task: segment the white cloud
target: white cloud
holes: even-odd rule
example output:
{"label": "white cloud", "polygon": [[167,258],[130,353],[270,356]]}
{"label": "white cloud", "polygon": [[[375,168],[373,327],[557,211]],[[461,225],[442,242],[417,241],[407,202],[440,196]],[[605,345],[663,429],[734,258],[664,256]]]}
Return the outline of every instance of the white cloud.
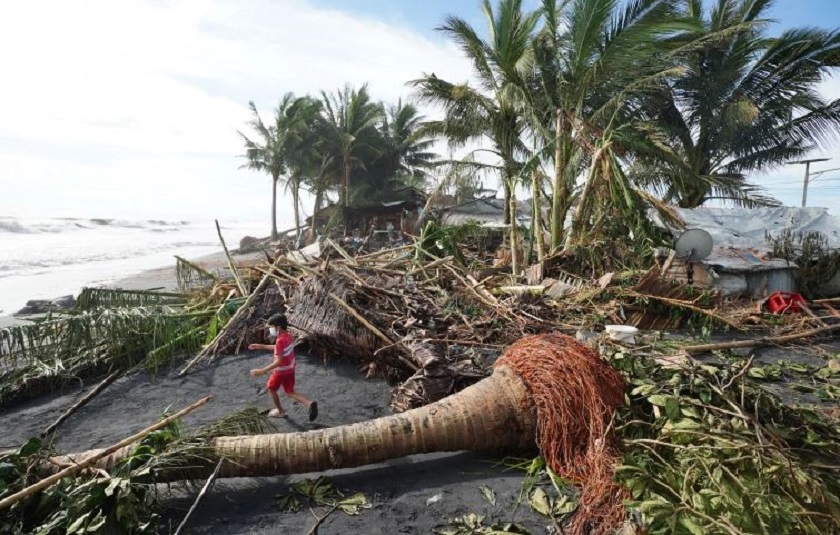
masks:
{"label": "white cloud", "polygon": [[[801,205],[805,169],[803,165],[787,165],[775,170],[755,176],[753,180],[756,184],[766,185],[767,190],[786,205],[797,206]],[[833,214],[840,216],[840,171],[826,173],[815,180],[809,185],[807,205],[829,208]],[[830,158],[830,161],[814,163],[811,167],[812,173],[824,170],[840,168],[840,136],[835,136],[834,141],[827,146],[813,152],[806,158]],[[826,99],[833,100],[840,99],[840,76],[834,76],[822,82],[820,86],[820,92]]]}
{"label": "white cloud", "polygon": [[268,201],[269,181],[238,169],[241,145],[236,132],[248,120],[246,101],[253,100],[267,113],[284,92],[309,93],[368,82],[375,97],[390,100],[411,94],[404,83],[432,71],[448,79],[467,80],[470,68],[454,48],[404,28],[313,7],[304,0],[249,0],[235,3],[218,0],[93,0],[82,3],[56,0],[9,3],[0,19],[0,49],[3,55],[4,80],[0,93],[0,214],[53,213],[70,216],[134,214],[140,216],[187,213],[211,216],[262,214]]}

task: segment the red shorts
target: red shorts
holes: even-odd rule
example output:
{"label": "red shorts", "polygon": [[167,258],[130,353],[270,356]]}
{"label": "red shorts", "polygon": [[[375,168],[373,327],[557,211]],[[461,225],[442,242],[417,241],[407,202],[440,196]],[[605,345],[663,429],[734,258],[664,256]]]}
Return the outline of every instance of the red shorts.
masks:
{"label": "red shorts", "polygon": [[267,390],[276,391],[282,386],[285,393],[288,394],[294,392],[295,382],[295,376],[294,372],[290,373],[275,373],[277,372],[271,374],[266,384]]}

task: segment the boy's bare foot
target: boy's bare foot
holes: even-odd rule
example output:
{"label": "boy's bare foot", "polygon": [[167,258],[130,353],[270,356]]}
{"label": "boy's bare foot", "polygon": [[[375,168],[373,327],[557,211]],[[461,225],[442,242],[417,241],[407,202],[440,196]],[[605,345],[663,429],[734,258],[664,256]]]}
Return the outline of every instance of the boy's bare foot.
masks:
{"label": "boy's bare foot", "polygon": [[309,421],[313,421],[317,418],[318,414],[318,405],[316,401],[313,401],[309,406]]}
{"label": "boy's bare foot", "polygon": [[282,412],[282,413],[277,409],[276,408],[271,410],[268,414],[270,417],[279,418],[287,418],[288,416],[286,412]]}

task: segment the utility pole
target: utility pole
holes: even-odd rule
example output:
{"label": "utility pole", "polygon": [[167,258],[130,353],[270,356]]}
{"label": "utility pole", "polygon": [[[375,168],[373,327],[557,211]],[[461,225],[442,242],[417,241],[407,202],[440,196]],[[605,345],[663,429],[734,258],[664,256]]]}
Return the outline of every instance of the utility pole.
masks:
{"label": "utility pole", "polygon": [[802,201],[802,208],[806,207],[807,203],[807,189],[809,184],[810,172],[810,164],[814,162],[821,162],[830,160],[830,158],[815,158],[811,159],[791,162],[790,163],[796,164],[804,164],[806,167],[804,179]]}

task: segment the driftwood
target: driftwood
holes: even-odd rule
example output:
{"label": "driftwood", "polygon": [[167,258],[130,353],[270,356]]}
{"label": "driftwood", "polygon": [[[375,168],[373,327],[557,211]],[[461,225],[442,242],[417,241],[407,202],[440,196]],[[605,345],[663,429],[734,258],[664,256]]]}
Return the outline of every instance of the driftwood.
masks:
{"label": "driftwood", "polygon": [[37,493],[51,486],[63,478],[73,475],[88,467],[94,465],[98,461],[119,450],[142,439],[155,431],[164,427],[176,419],[180,418],[212,400],[212,396],[207,396],[180,411],[141,431],[109,447],[99,451],[76,462],[54,474],[41,480],[36,483],[0,500],[0,510],[10,507],[24,499]]}
{"label": "driftwood", "polygon": [[42,432],[41,436],[44,437],[54,432],[58,426],[73,414],[77,410],[86,404],[118,378],[123,375],[123,371],[115,371],[98,384],[92,390],[73,405],[52,424]]}
{"label": "driftwood", "polygon": [[836,331],[840,331],[840,324],[837,324],[788,335],[773,337],[765,337],[749,340],[705,344],[683,347],[685,351],[691,354],[703,353],[717,350],[745,348],[773,345],[779,345]]}

